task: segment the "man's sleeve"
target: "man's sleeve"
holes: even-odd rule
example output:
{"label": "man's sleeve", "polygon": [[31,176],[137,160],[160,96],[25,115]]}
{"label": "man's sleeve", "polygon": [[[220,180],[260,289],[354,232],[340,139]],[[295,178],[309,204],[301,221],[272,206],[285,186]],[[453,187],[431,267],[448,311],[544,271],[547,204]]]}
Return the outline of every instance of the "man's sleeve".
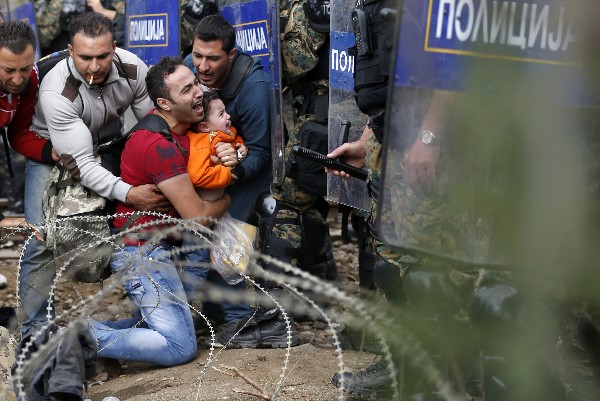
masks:
{"label": "man's sleeve", "polygon": [[49,141],[38,136],[34,133],[30,129],[37,99],[38,87],[37,74],[33,70],[30,79],[30,86],[25,95],[21,96],[19,104],[15,115],[7,131],[9,143],[13,149],[22,155],[34,161],[52,163],[52,145]]}
{"label": "man's sleeve", "polygon": [[316,53],[326,41],[326,34],[314,31],[308,24],[302,5],[305,1],[295,1],[289,10],[283,10],[282,15],[289,13],[287,24],[284,29],[283,39],[281,40],[282,74],[282,79],[285,85],[295,82],[309,72],[317,65],[319,58]]}
{"label": "man's sleeve", "polygon": [[241,182],[248,178],[263,175],[270,169],[271,157],[271,128],[272,120],[270,88],[270,83],[266,76],[265,78],[256,80],[250,84],[244,86],[236,98],[239,102],[237,108],[236,113],[239,119],[244,137],[244,142],[248,149],[248,155],[232,172],[238,177],[238,181]]}
{"label": "man's sleeve", "polygon": [[49,90],[41,90],[39,98],[40,105],[44,111],[46,121],[52,144],[61,157],[73,158],[81,177],[81,183],[86,187],[111,200],[115,199],[125,203],[127,192],[131,189],[131,185],[124,183],[120,178],[115,176],[99,164],[94,157],[92,136],[88,128],[81,119],[74,104],[59,93]]}

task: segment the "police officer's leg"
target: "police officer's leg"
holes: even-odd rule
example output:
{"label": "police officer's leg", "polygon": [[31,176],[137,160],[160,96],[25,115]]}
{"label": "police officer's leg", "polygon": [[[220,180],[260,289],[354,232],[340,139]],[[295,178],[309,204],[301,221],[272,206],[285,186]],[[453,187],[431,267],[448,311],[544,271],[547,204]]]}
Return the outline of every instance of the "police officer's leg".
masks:
{"label": "police officer's leg", "polygon": [[[326,217],[329,207],[325,201],[317,202],[319,206],[310,206],[302,210],[281,201],[279,195],[277,200],[269,194],[265,194],[257,205],[257,212],[259,216],[259,240],[261,252],[281,262],[288,263],[305,271],[320,279],[334,281],[338,279],[337,268],[335,264]],[[303,291],[322,306],[328,306],[328,300],[322,297],[318,298],[309,291]],[[281,273],[281,269],[273,263],[263,263],[265,270]],[[265,283],[270,289],[276,289],[280,287],[277,283]]]}

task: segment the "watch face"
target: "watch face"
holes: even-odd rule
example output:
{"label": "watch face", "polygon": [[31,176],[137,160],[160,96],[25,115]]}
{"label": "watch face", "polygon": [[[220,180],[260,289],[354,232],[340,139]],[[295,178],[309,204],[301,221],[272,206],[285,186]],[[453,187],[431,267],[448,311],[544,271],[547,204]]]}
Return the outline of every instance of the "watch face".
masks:
{"label": "watch face", "polygon": [[428,145],[432,143],[434,139],[434,134],[430,131],[423,131],[421,138],[421,139],[423,143]]}

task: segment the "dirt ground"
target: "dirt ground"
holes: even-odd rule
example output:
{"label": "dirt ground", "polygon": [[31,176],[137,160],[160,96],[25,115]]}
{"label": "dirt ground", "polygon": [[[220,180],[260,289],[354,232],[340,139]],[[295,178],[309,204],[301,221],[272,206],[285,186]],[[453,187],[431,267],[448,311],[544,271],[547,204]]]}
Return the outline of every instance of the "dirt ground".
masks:
{"label": "dirt ground", "polygon": [[[174,400],[249,400],[266,399],[289,400],[335,400],[342,396],[330,382],[333,373],[339,370],[340,362],[336,354],[327,325],[321,322],[297,323],[302,345],[288,349],[247,349],[235,350],[215,348],[212,352],[207,345],[200,345],[196,358],[191,362],[181,366],[164,368],[138,363],[122,363],[120,367],[100,364],[96,378],[88,383],[87,398],[92,401],[102,401],[111,395],[121,401]],[[347,244],[341,240],[340,222],[337,213],[331,213],[331,222],[334,253],[343,285],[351,293],[357,290],[358,283],[356,243],[352,242]],[[11,244],[4,244],[0,250],[0,270],[8,279],[8,287],[0,291],[0,306],[16,306],[16,283],[19,245],[18,241]],[[103,318],[125,318],[129,312],[128,301],[120,288],[116,288],[90,311],[92,316]],[[78,300],[97,293],[99,289],[99,284],[80,284],[62,283],[56,291],[56,306],[58,315]],[[344,351],[342,355],[345,370],[361,369],[373,361],[374,355],[355,351]],[[79,310],[61,319],[64,324],[79,315]],[[231,374],[227,367],[235,368],[240,375]],[[256,383],[258,389],[252,386],[250,382]],[[206,366],[209,356],[212,362]],[[247,382],[239,376],[248,377]],[[255,395],[262,392],[262,396]]]}

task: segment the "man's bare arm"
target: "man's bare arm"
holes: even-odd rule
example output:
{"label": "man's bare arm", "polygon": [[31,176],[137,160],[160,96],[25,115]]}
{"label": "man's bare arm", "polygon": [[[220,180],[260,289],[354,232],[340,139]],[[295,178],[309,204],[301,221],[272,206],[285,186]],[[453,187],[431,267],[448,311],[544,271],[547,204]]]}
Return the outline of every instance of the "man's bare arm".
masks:
{"label": "man's bare arm", "polygon": [[197,194],[192,184],[188,173],[175,176],[158,183],[159,190],[165,195],[182,218],[187,219],[194,218],[200,224],[208,226],[212,225],[213,221],[201,218],[204,217],[210,217],[214,219],[220,218],[229,207],[231,202],[230,197],[226,194],[218,200],[214,201],[203,201]]}
{"label": "man's bare arm", "polygon": [[[341,158],[346,163],[358,168],[361,168],[365,166],[366,151],[366,147],[365,145],[367,140],[373,133],[372,129],[366,125],[361,136],[357,141],[345,143],[328,154],[327,157],[336,159]],[[325,168],[325,172],[348,179],[352,176],[342,171]]]}
{"label": "man's bare arm", "polygon": [[[439,91],[436,90],[434,93],[421,127],[422,130],[413,144],[406,153],[403,162],[406,180],[407,184],[418,193],[431,193],[435,188],[437,182],[436,173],[437,162],[440,155],[440,143],[443,137],[445,121],[445,117],[449,102],[452,97],[451,92]],[[426,144],[422,142],[421,137],[422,131],[429,131],[433,132],[437,140],[437,144]]]}

